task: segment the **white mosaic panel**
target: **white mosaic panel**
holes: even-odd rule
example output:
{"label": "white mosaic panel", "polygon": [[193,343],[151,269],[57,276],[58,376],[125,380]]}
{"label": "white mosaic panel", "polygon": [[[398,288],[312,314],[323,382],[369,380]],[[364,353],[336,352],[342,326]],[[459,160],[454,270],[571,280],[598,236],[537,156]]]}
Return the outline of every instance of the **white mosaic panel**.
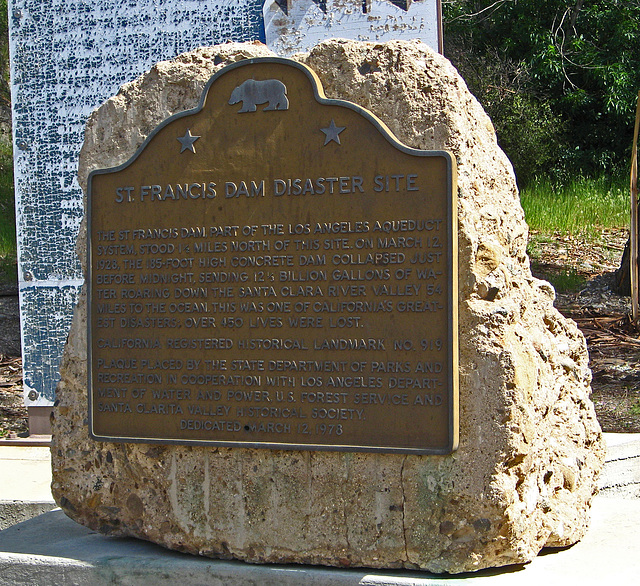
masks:
{"label": "white mosaic panel", "polygon": [[75,304],[83,279],[75,251],[75,242],[82,215],[82,194],[76,178],[78,158],[87,116],[123,84],[134,79],[157,63],[198,47],[229,41],[266,40],[273,50],[285,56],[333,36],[381,41],[393,38],[419,38],[437,49],[438,43],[437,8],[440,0],[278,0],[105,0],[9,0],[9,16],[20,294],[26,406],[52,404],[59,376],[57,370]]}

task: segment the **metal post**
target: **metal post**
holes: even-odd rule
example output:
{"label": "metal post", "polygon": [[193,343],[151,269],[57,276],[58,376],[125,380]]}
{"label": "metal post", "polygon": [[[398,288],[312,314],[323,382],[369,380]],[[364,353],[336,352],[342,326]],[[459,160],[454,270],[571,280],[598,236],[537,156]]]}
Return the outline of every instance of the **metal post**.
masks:
{"label": "metal post", "polygon": [[637,324],[638,320],[638,172],[637,149],[638,136],[640,124],[640,91],[638,94],[633,142],[632,151],[630,182],[631,214],[630,231],[630,275],[631,289],[632,311],[632,321]]}

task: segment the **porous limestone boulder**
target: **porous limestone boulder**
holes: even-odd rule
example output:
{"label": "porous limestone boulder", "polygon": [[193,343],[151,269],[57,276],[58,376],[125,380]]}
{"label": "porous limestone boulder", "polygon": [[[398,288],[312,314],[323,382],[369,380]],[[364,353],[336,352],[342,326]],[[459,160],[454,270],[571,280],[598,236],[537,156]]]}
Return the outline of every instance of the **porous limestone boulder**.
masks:
{"label": "porous limestone boulder", "polygon": [[[460,398],[460,449],[447,456],[269,450],[104,443],[89,440],[87,428],[87,298],[80,299],[63,359],[53,422],[53,496],[66,513],[78,522],[106,534],[133,536],[193,554],[258,562],[298,563],[416,569],[454,573],[530,561],[545,546],[565,546],[580,540],[587,529],[590,505],[605,452],[601,433],[590,398],[590,376],[586,343],[575,325],[554,310],[552,286],[531,276],[526,247],[528,234],[511,165],[497,145],[492,123],[449,62],[419,42],[360,43],[335,40],[320,44],[309,53],[295,56],[318,73],[328,97],[350,100],[374,112],[407,145],[421,149],[446,149],[455,155],[458,167]],[[198,50],[158,64],[96,110],[88,122],[78,177],[85,188],[90,170],[115,166],[127,160],[156,125],[175,112],[195,107],[209,77],[225,65],[244,58],[271,54],[260,44],[229,44]],[[86,232],[82,228],[78,245],[81,260],[85,260]]]}

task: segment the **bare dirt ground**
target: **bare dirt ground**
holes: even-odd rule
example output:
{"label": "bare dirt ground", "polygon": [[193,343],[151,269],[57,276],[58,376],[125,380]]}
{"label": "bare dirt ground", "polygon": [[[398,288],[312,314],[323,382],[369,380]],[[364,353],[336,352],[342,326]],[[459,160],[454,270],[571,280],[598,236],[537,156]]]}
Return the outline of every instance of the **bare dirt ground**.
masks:
{"label": "bare dirt ground", "polygon": [[27,432],[27,411],[23,404],[22,365],[21,357],[20,332],[17,287],[13,284],[0,284],[0,438],[13,434],[23,434]]}
{"label": "bare dirt ground", "polygon": [[535,233],[529,248],[533,272],[536,276],[567,286],[565,291],[558,287],[556,306],[564,315],[575,320],[587,340],[590,356],[590,366],[593,375],[592,386],[592,396],[600,424],[605,432],[640,432],[640,330],[631,324],[629,318],[631,310],[630,297],[620,297],[612,292],[615,270],[619,267],[624,247],[628,237],[628,230],[606,231],[596,241],[559,236],[539,242]]}
{"label": "bare dirt ground", "polygon": [[[587,339],[590,353],[590,365],[593,374],[592,397],[603,430],[609,432],[640,432],[640,331],[629,322],[630,299],[612,294],[613,273],[618,268],[627,236],[626,230],[604,232],[596,241],[562,236],[544,239],[533,233],[530,248],[533,273],[556,284],[558,289],[556,305],[563,314],[575,320]],[[27,434],[26,410],[22,404],[22,377],[17,289],[14,284],[0,285],[0,438],[12,434]]]}

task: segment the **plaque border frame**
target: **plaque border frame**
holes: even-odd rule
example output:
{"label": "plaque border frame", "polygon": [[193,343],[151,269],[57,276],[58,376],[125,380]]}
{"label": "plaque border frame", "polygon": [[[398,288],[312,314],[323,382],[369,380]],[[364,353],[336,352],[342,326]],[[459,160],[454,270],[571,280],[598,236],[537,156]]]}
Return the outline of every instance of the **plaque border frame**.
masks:
{"label": "plaque border frame", "polygon": [[[92,170],[87,177],[86,229],[87,239],[85,282],[87,298],[87,385],[88,407],[87,421],[89,438],[98,441],[125,443],[220,447],[231,448],[292,450],[427,455],[447,455],[457,450],[459,442],[459,387],[458,298],[457,191],[457,167],[453,154],[444,150],[423,150],[410,147],[399,141],[383,121],[373,113],[353,102],[326,97],[321,80],[311,68],[304,64],[282,57],[256,57],[242,60],[224,67],[213,74],[204,87],[197,106],[174,114],[160,122],[149,134],[128,160],[117,166]],[[407,154],[420,157],[444,157],[447,167],[447,213],[451,223],[447,237],[447,261],[451,269],[447,301],[451,310],[448,315],[447,376],[450,383],[447,389],[447,395],[450,407],[448,414],[448,443],[445,447],[427,448],[340,445],[326,444],[300,444],[277,442],[233,441],[149,438],[97,435],[93,429],[93,391],[92,387],[93,361],[92,338],[92,247],[91,243],[92,213],[92,181],[94,176],[119,172],[131,165],[144,150],[150,141],[166,126],[178,119],[197,114],[204,108],[211,87],[219,77],[235,69],[261,63],[276,63],[296,68],[304,73],[310,81],[315,99],[319,104],[349,108],[369,120],[392,146]]]}

